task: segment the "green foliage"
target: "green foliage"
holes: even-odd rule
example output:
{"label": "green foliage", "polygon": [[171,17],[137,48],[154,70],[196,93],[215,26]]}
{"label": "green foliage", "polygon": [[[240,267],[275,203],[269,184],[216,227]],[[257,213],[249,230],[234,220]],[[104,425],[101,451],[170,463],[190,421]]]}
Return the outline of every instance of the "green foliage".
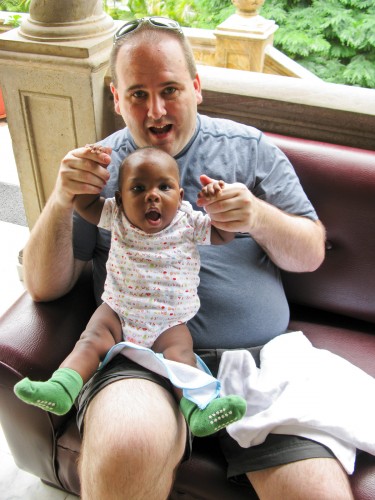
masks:
{"label": "green foliage", "polygon": [[29,11],[31,0],[0,0],[0,10],[2,11],[13,12],[23,12],[25,13]]}
{"label": "green foliage", "polygon": [[275,46],[324,80],[337,83],[375,88],[375,32],[374,28],[375,10],[375,0],[267,0],[262,8],[261,15],[267,18],[275,20],[280,27],[275,34]]}
{"label": "green foliage", "polygon": [[11,26],[14,28],[16,28],[20,26],[22,21],[22,16],[18,14],[15,14],[10,16],[5,20],[4,24],[7,25]]}
{"label": "green foliage", "polygon": [[15,13],[6,17],[4,24],[9,25],[15,28],[21,25],[22,20],[22,16],[16,13],[28,13],[31,1],[32,0],[0,0],[0,11],[10,12],[11,13]]}
{"label": "green foliage", "polygon": [[139,17],[152,15],[169,17],[177,21],[184,26],[196,27],[214,29],[219,24],[230,16],[234,12],[234,8],[230,0],[128,0],[127,5],[132,17]]}

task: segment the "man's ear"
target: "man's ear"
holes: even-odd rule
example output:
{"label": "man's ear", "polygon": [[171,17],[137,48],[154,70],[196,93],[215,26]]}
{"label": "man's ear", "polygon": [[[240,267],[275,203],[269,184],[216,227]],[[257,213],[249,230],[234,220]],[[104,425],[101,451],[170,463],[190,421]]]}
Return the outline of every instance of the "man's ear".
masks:
{"label": "man's ear", "polygon": [[111,81],[110,88],[110,89],[114,99],[114,109],[117,114],[121,115],[121,113],[119,105],[119,97],[118,92],[113,83]]}
{"label": "man's ear", "polygon": [[193,84],[196,97],[197,105],[201,104],[203,102],[202,89],[199,75],[197,73],[194,80],[193,79]]}
{"label": "man's ear", "polygon": [[117,206],[121,207],[122,205],[122,197],[120,191],[116,191],[115,194],[115,198]]}

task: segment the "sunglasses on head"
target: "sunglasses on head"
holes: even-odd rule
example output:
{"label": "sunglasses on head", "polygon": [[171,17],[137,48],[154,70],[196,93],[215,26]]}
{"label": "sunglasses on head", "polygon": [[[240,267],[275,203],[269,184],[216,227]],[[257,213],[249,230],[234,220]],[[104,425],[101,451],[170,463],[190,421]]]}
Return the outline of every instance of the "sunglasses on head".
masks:
{"label": "sunglasses on head", "polygon": [[136,29],[144,23],[148,23],[157,28],[169,30],[176,31],[182,34],[183,32],[181,27],[178,22],[167,18],[155,16],[156,17],[146,17],[139,19],[135,19],[126,23],[115,33],[114,38],[114,43]]}

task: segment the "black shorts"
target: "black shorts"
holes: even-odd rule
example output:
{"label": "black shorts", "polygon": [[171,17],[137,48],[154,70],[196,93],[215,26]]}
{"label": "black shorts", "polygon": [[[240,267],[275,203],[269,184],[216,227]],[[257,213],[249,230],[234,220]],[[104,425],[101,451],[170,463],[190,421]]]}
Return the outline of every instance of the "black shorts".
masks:
{"label": "black shorts", "polygon": [[[248,448],[243,448],[223,430],[217,434],[223,452],[228,464],[227,478],[240,479],[247,472],[255,471],[310,458],[334,458],[333,453],[326,447],[314,441],[296,436],[269,434],[264,443]],[[174,395],[173,387],[169,380],[135,363],[124,356],[120,354],[108,363],[103,369],[98,371],[83,388],[78,399],[78,410],[77,421],[80,432],[82,433],[85,413],[89,403],[101,389],[118,380],[129,378],[138,378],[148,380],[160,385]],[[224,350],[196,350],[195,352],[200,356],[216,377],[221,357]],[[261,347],[257,347],[248,349],[252,354],[258,366]],[[189,458],[191,451],[191,439],[189,431],[184,459]]]}

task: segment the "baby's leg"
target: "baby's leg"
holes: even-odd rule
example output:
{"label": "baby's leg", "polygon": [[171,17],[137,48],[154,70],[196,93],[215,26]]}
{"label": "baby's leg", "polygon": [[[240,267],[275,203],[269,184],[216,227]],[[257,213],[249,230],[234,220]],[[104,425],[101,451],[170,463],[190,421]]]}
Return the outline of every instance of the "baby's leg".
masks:
{"label": "baby's leg", "polygon": [[[234,395],[214,399],[202,410],[193,402],[183,397],[182,390],[176,388],[175,392],[180,402],[180,408],[188,424],[193,435],[200,437],[206,436],[214,433],[232,423],[241,419],[244,415],[246,411],[246,401],[241,397]],[[162,352],[165,358],[187,364],[196,368],[196,359],[193,350],[193,343],[190,332],[185,324],[181,324],[171,328],[162,333],[155,342],[152,348],[155,352]]]}
{"label": "baby's leg", "polygon": [[196,359],[193,350],[193,341],[189,330],[185,324],[180,324],[166,330],[157,338],[152,347],[153,352],[162,353],[165,358],[171,360],[187,364],[196,368]]}
{"label": "baby's leg", "polygon": [[121,341],[123,336],[121,323],[117,314],[106,303],[102,303],[95,311],[80,338],[76,344],[73,350],[61,364],[59,368],[69,368],[79,372],[84,384],[90,379],[109,350],[116,344]]}
{"label": "baby's leg", "polygon": [[94,313],[82,335],[72,351],[47,382],[30,381],[27,377],[16,384],[14,390],[17,396],[25,402],[59,415],[67,413],[71,408],[84,383],[88,381],[98,367],[100,361],[112,346],[122,339],[122,329],[120,321],[116,313],[106,304],[102,304]]}

